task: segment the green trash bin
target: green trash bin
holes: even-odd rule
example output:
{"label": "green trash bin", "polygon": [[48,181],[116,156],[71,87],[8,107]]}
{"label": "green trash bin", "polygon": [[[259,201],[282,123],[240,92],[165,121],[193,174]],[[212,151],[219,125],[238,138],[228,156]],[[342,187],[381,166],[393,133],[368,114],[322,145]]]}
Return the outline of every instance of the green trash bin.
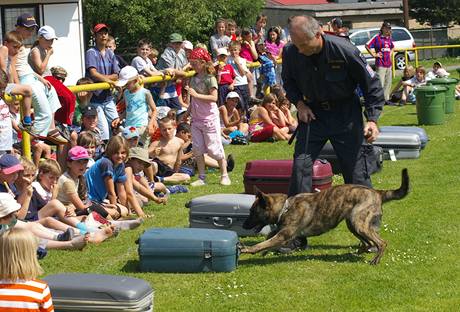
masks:
{"label": "green trash bin", "polygon": [[415,89],[416,95],[416,107],[418,122],[419,125],[430,125],[443,124],[445,119],[445,111],[444,107],[445,101],[445,91],[447,90],[445,86],[435,85],[426,85],[424,86],[420,86]]}
{"label": "green trash bin", "polygon": [[446,78],[436,78],[429,81],[430,84],[435,85],[441,85],[445,87],[446,87],[445,103],[445,107],[444,107],[446,115],[447,114],[454,113],[455,109],[455,87],[458,82],[458,79],[445,77]]}

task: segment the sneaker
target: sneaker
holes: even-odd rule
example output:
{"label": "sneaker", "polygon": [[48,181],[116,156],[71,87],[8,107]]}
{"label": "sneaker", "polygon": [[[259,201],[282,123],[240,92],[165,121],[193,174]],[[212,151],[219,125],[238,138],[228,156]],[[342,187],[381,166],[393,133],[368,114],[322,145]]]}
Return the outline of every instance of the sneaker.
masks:
{"label": "sneaker", "polygon": [[231,185],[231,181],[229,177],[227,176],[229,175],[224,175],[226,176],[222,176],[220,182],[221,185],[227,186]]}
{"label": "sneaker", "polygon": [[185,186],[181,185],[174,185],[172,186],[168,186],[167,189],[169,190],[170,194],[183,193],[187,193],[188,191],[188,190]]}
{"label": "sneaker", "polygon": [[57,241],[69,241],[73,239],[75,235],[75,234],[73,229],[69,227],[66,231],[57,235]]}
{"label": "sneaker", "polygon": [[235,164],[234,158],[232,154],[229,154],[227,158],[227,172],[231,172],[234,168]]}
{"label": "sneaker", "polygon": [[253,106],[258,105],[262,103],[262,100],[255,97],[250,97],[249,102],[249,106]]}
{"label": "sneaker", "polygon": [[206,182],[203,180],[199,179],[195,181],[190,184],[193,187],[202,186],[206,185]]}

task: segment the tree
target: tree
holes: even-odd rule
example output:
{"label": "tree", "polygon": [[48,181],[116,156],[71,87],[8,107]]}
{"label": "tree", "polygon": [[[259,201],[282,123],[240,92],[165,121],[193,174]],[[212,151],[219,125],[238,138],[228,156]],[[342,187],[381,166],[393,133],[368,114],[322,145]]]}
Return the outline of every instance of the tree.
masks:
{"label": "tree", "polygon": [[88,39],[90,35],[90,28],[97,23],[105,23],[111,27],[111,33],[118,39],[120,47],[135,47],[139,39],[146,38],[152,41],[155,47],[163,47],[167,42],[168,36],[174,32],[180,33],[187,39],[194,43],[199,42],[207,43],[213,31],[215,21],[221,17],[234,19],[240,27],[253,25],[264,4],[265,0],[234,0],[230,1],[202,0],[106,0],[84,0],[83,5],[85,31]]}
{"label": "tree", "polygon": [[460,0],[440,0],[436,1],[430,0],[409,0],[410,16],[416,19],[420,23],[428,23],[433,26],[434,25],[440,24],[448,26],[451,23],[460,23]]}

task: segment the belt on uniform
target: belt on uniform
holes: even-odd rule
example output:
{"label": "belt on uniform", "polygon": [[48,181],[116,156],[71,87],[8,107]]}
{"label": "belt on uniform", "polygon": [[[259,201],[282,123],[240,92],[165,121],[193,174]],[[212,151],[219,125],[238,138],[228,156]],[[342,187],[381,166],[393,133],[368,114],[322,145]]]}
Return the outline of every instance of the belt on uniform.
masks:
{"label": "belt on uniform", "polygon": [[336,100],[328,100],[315,102],[305,103],[312,108],[321,109],[319,110],[327,111],[331,111],[336,110],[340,107],[343,107],[349,105],[348,103],[355,97],[353,96],[349,97]]}

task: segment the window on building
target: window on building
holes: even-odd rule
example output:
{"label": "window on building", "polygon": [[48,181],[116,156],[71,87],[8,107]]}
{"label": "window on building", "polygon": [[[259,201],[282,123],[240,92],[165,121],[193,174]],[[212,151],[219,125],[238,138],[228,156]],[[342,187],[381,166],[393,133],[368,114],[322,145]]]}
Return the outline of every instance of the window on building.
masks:
{"label": "window on building", "polygon": [[[35,16],[36,22],[40,25],[39,21],[38,6],[36,5],[1,6],[0,4],[0,15],[1,19],[0,28],[1,43],[3,40],[3,38],[6,32],[10,31],[15,29],[16,21],[18,16],[25,13],[29,13]],[[29,39],[24,42],[25,45],[31,45],[36,39],[35,35]]]}

